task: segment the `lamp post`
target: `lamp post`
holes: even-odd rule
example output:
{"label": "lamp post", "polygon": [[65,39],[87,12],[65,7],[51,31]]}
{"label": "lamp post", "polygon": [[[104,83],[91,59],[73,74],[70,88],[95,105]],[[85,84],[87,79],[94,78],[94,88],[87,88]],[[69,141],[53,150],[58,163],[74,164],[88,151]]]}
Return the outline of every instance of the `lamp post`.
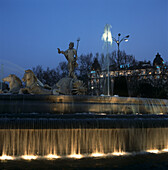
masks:
{"label": "lamp post", "polygon": [[3,83],[2,78],[3,80],[3,64],[1,64],[1,92],[3,88],[2,89]]}
{"label": "lamp post", "polygon": [[120,53],[119,47],[121,42],[125,41],[126,43],[128,41],[129,35],[126,36],[122,38],[120,38],[121,34],[119,32],[118,35],[118,39],[117,39],[113,37],[113,41],[116,42],[118,47],[117,56],[118,57],[117,60],[118,69],[119,69],[119,65]]}

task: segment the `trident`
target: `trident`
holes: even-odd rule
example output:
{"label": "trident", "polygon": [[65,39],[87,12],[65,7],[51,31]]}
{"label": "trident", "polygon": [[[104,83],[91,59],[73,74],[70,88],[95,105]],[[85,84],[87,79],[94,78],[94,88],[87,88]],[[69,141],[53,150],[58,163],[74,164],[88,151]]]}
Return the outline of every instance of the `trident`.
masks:
{"label": "trident", "polygon": [[76,52],[78,49],[80,38],[78,38],[77,41],[77,45]]}

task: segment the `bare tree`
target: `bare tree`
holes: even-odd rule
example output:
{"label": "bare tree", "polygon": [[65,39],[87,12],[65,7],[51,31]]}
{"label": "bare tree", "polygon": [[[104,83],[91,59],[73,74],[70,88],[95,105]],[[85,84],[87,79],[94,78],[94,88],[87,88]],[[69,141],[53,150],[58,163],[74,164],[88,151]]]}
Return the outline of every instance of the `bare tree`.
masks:
{"label": "bare tree", "polygon": [[79,60],[79,66],[78,67],[80,72],[80,76],[85,75],[87,75],[89,72],[92,64],[92,60],[93,56],[91,52],[90,54],[86,55],[82,55],[80,56],[78,62]]}
{"label": "bare tree", "polygon": [[37,66],[32,68],[32,70],[34,73],[43,84],[45,80],[43,78],[43,71],[44,71],[41,65],[37,65]]}
{"label": "bare tree", "polygon": [[68,69],[68,65],[67,62],[60,62],[57,68],[57,71],[59,71],[61,78],[68,76],[68,71],[69,73]]}

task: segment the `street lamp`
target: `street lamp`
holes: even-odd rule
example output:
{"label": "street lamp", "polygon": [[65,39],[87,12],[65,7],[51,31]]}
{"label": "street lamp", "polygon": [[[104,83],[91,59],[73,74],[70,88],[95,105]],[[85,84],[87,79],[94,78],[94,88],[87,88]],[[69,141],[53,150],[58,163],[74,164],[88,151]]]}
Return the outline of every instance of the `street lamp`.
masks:
{"label": "street lamp", "polygon": [[2,85],[3,87],[3,79],[2,81],[3,75],[3,64],[1,64],[1,92],[3,90]]}
{"label": "street lamp", "polygon": [[113,37],[113,41],[117,43],[118,49],[117,56],[118,58],[117,59],[118,69],[119,67],[119,56],[120,58],[119,53],[120,53],[119,46],[122,41],[123,41],[127,42],[129,37],[129,35],[126,36],[122,38],[120,38],[121,34],[119,32],[118,35],[118,39],[117,39]]}

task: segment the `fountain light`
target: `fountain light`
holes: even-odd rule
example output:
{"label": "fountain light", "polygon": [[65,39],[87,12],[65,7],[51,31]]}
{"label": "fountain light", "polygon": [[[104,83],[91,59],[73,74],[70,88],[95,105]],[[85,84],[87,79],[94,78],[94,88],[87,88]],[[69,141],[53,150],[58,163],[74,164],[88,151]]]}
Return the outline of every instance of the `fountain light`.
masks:
{"label": "fountain light", "polygon": [[96,153],[92,153],[91,156],[92,157],[102,157],[106,155],[104,153],[94,152]]}
{"label": "fountain light", "polygon": [[155,150],[147,150],[147,152],[152,153],[158,154],[160,151],[157,149],[153,149]]}
{"label": "fountain light", "polygon": [[113,152],[112,155],[116,156],[120,156],[125,155],[128,153],[122,152]]}
{"label": "fountain light", "polygon": [[44,158],[51,159],[56,159],[60,158],[60,156],[51,154],[48,155]]}
{"label": "fountain light", "polygon": [[83,158],[83,155],[79,154],[72,154],[67,157],[72,158],[79,159]]}
{"label": "fountain light", "polygon": [[38,156],[32,155],[25,155],[21,156],[22,159],[29,160],[34,160],[38,158]]}
{"label": "fountain light", "polygon": [[14,160],[14,157],[6,155],[2,155],[1,157],[0,155],[0,160]]}
{"label": "fountain light", "polygon": [[163,152],[168,152],[168,148],[166,148],[161,151]]}

